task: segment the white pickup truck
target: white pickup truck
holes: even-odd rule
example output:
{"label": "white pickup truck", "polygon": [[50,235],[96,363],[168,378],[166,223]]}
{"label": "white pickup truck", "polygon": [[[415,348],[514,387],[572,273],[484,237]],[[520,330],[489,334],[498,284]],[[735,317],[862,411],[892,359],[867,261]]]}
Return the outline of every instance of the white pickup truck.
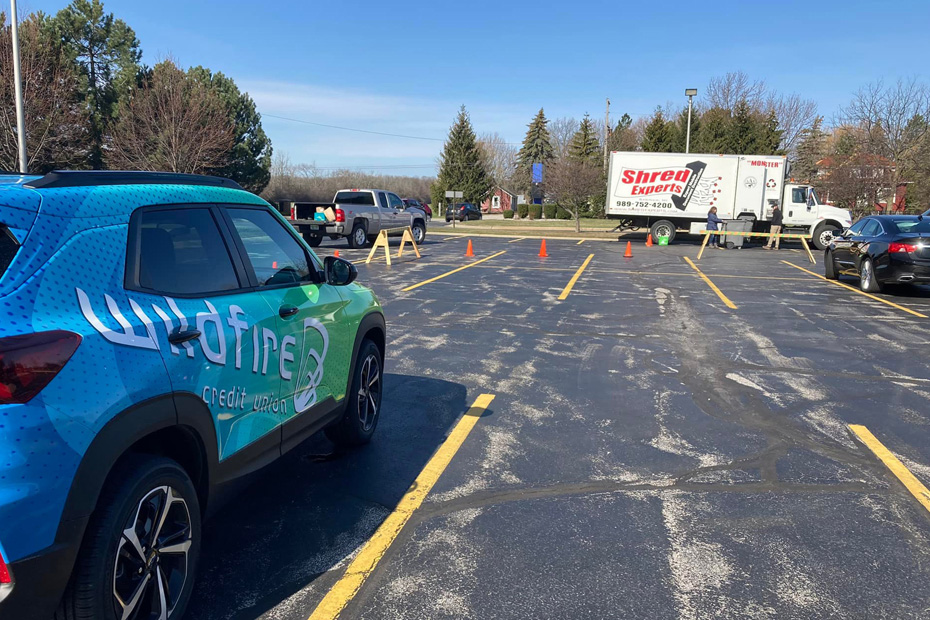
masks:
{"label": "white pickup truck", "polygon": [[[361,248],[373,241],[381,230],[411,228],[415,241],[419,244],[425,239],[427,216],[422,210],[406,206],[396,194],[385,190],[369,189],[346,189],[337,191],[332,203],[321,203],[299,202],[292,203],[290,217],[292,225],[299,230],[311,247],[317,247],[325,236],[331,239],[346,238],[350,247]],[[317,207],[331,210],[334,218],[328,222],[315,219]],[[399,230],[392,234],[403,234]]]}

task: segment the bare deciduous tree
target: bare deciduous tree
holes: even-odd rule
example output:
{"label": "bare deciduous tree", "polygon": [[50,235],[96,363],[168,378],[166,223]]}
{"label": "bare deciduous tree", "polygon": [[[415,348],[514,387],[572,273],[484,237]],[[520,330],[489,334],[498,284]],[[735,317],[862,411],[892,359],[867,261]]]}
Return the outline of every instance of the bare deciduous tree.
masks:
{"label": "bare deciduous tree", "polygon": [[601,165],[571,158],[563,158],[549,163],[546,180],[546,194],[572,215],[575,225],[575,231],[580,233],[580,217],[581,213],[589,203],[603,188],[605,181]]}
{"label": "bare deciduous tree", "polygon": [[[87,109],[81,103],[75,71],[58,43],[41,31],[40,17],[30,16],[19,24],[28,167],[31,172],[44,172],[53,168],[79,166],[86,155],[89,142]],[[11,30],[4,13],[0,13],[0,121],[0,169],[18,170],[18,147],[11,37]]]}
{"label": "bare deciduous tree", "polygon": [[751,80],[747,74],[741,71],[727,73],[723,76],[714,77],[709,81],[704,98],[706,108],[719,108],[732,111],[740,101],[746,101],[752,109],[760,109],[765,98],[766,90],[764,82],[760,80]]}
{"label": "bare deciduous tree", "polygon": [[510,189],[510,182],[513,175],[517,152],[516,145],[509,143],[496,132],[481,135],[478,140],[478,146],[481,152],[486,168],[491,175],[496,185]]}
{"label": "bare deciduous tree", "polygon": [[919,151],[930,130],[927,121],[930,117],[930,89],[924,84],[913,79],[899,80],[894,85],[887,85],[881,80],[865,86],[857,91],[852,101],[841,113],[842,124],[860,129],[857,150],[863,154],[884,156],[892,163],[890,189],[892,193],[901,178],[901,170],[911,164],[911,157]]}
{"label": "bare deciduous tree", "polygon": [[782,132],[781,149],[792,156],[802,132],[806,129],[811,127],[818,116],[816,101],[802,98],[799,94],[794,93],[789,95],[771,95],[766,107],[774,110],[778,121],[778,127]]}
{"label": "bare deciduous tree", "polygon": [[555,158],[560,159],[568,155],[568,149],[576,132],[578,131],[580,124],[577,119],[570,117],[562,117],[549,121],[548,127]]}
{"label": "bare deciduous tree", "polygon": [[203,173],[222,167],[227,161],[234,142],[234,128],[222,101],[204,84],[191,78],[169,59],[156,65],[151,75],[118,109],[118,121],[114,129],[106,155],[108,167],[190,173]]}

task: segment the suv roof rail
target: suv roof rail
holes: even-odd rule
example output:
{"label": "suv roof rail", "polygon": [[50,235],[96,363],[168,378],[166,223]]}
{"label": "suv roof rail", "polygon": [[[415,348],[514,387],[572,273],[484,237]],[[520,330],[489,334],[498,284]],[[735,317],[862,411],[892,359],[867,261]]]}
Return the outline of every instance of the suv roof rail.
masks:
{"label": "suv roof rail", "polygon": [[195,185],[221,187],[236,189],[243,189],[238,183],[230,179],[219,177],[203,175],[166,172],[104,170],[83,171],[69,171],[55,170],[40,178],[26,184],[27,187],[36,189],[107,185],[163,184]]}

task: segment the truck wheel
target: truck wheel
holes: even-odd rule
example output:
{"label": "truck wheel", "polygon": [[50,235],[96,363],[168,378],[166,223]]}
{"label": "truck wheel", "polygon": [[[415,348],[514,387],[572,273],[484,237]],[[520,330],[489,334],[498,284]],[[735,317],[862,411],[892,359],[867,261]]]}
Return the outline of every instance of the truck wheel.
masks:
{"label": "truck wheel", "polygon": [[134,455],[121,462],[112,481],[106,486],[88,525],[69,585],[55,615],[56,620],[116,620],[122,618],[179,618],[183,616],[192,591],[201,541],[201,514],[197,494],[189,477],[179,464],[168,458]]}
{"label": "truck wheel", "polygon": [[670,244],[674,240],[676,233],[676,228],[674,224],[667,220],[660,220],[654,223],[653,223],[650,229],[654,242],[657,242],[658,237],[668,237]]}
{"label": "truck wheel", "polygon": [[322,241],[322,237],[318,235],[314,235],[306,233],[303,233],[303,237],[310,247],[315,248],[319,246]]}
{"label": "truck wheel", "polygon": [[339,421],[325,430],[327,436],[338,448],[347,448],[367,444],[371,439],[380,417],[383,379],[381,352],[372,341],[365,339],[360,347],[353,375],[351,389],[348,393],[345,413]]}
{"label": "truck wheel", "polygon": [[832,280],[838,280],[838,271],[837,271],[833,254],[830,250],[826,250],[824,257],[824,262],[825,278]]}
{"label": "truck wheel", "polygon": [[862,291],[869,293],[881,293],[882,287],[877,278],[872,260],[869,258],[865,258],[860,265],[860,287]]}
{"label": "truck wheel", "polygon": [[355,249],[364,248],[367,242],[367,233],[364,223],[359,222],[354,225],[351,233],[348,238],[348,243],[349,247]]}
{"label": "truck wheel", "polygon": [[832,242],[835,232],[839,228],[830,224],[822,224],[816,228],[812,237],[812,241],[816,249],[821,250],[826,250]]}
{"label": "truck wheel", "polygon": [[413,234],[414,240],[418,245],[422,243],[425,238],[426,230],[425,226],[422,222],[418,221],[419,222],[414,222],[411,228]]}

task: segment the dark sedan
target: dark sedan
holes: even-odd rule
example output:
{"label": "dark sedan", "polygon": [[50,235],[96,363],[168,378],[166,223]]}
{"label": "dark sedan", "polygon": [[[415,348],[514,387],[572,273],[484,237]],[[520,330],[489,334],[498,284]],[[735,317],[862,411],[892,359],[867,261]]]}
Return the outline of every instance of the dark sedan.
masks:
{"label": "dark sedan", "polygon": [[475,205],[471,203],[460,203],[452,206],[446,211],[445,218],[446,222],[450,222],[453,218],[458,221],[477,220],[482,220],[482,214],[479,208]]}
{"label": "dark sedan", "polygon": [[866,217],[854,224],[848,229],[835,235],[831,244],[825,251],[825,277],[836,280],[840,275],[853,275],[858,277],[862,291],[873,293],[881,291],[884,284],[912,283],[930,283],[930,218],[922,216],[888,215]]}
{"label": "dark sedan", "polygon": [[424,212],[427,218],[427,220],[431,220],[433,214],[431,209],[429,205],[417,199],[408,198],[404,198],[402,201],[406,208],[413,208],[418,209]]}

